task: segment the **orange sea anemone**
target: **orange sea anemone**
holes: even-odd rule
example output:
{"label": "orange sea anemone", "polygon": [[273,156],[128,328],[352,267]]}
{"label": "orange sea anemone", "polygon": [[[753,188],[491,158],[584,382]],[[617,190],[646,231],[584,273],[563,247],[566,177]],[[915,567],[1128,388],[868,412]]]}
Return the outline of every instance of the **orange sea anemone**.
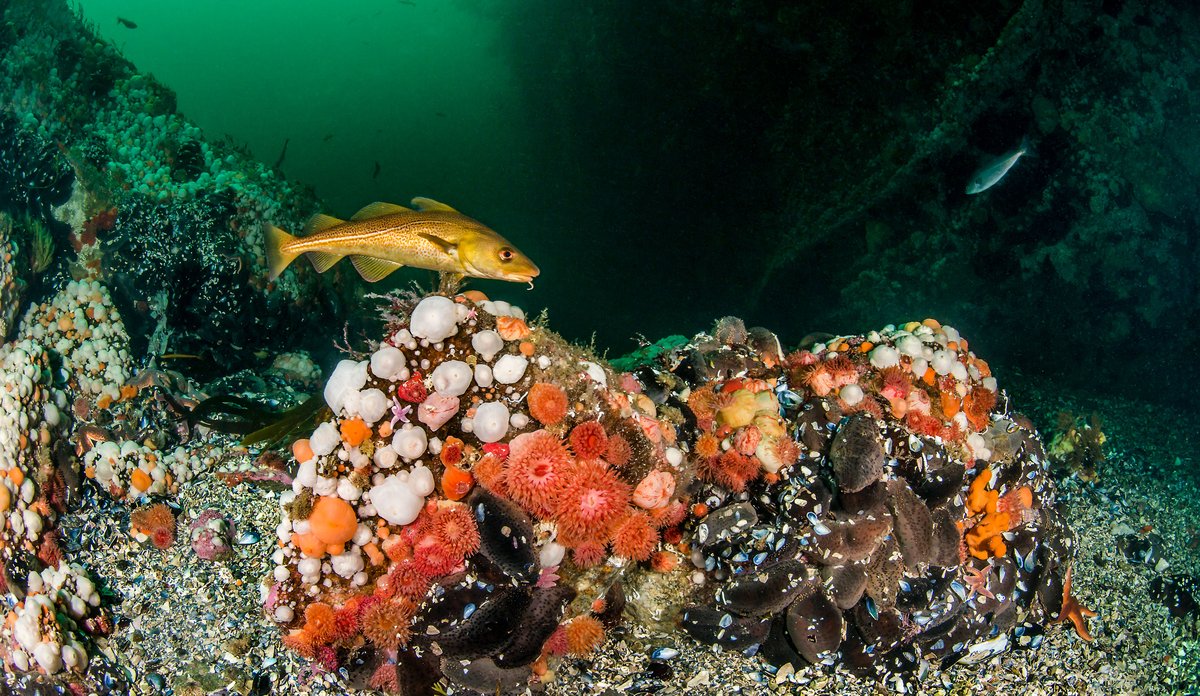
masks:
{"label": "orange sea anemone", "polygon": [[976,387],[965,395],[962,402],[963,410],[972,428],[978,431],[985,430],[989,423],[991,410],[995,407],[997,399],[995,392],[981,387]]}
{"label": "orange sea anemone", "polygon": [[523,320],[516,317],[506,316],[496,316],[496,332],[506,341],[513,341],[528,338],[531,332],[528,326]]}
{"label": "orange sea anemone", "polygon": [[471,474],[475,480],[494,493],[507,497],[508,490],[503,477],[503,469],[504,459],[492,453],[487,453],[472,467]]}
{"label": "orange sea anemone", "polygon": [[650,518],[646,513],[633,511],[629,513],[617,526],[612,537],[612,546],[615,554],[636,561],[644,561],[649,560],[658,544],[658,534],[651,522]]}
{"label": "orange sea anemone", "polygon": [[131,530],[148,536],[155,547],[162,550],[169,548],[174,543],[176,532],[176,519],[168,506],[161,503],[136,509],[130,516],[130,524]]}
{"label": "orange sea anemone", "polygon": [[602,625],[597,619],[590,616],[579,616],[564,624],[565,634],[568,650],[571,654],[581,656],[590,653],[604,640],[604,630]]}
{"label": "orange sea anemone", "polygon": [[326,496],[319,496],[313,505],[308,518],[311,535],[325,545],[330,553],[341,553],[341,547],[352,539],[357,529],[358,519],[354,508],[346,501],[338,497]]}
{"label": "orange sea anemone", "polygon": [[509,456],[503,467],[505,487],[511,499],[542,518],[549,515],[557,492],[562,485],[570,463],[568,453],[558,438],[544,429],[519,435],[511,441]]}
{"label": "orange sea anemone", "polygon": [[480,538],[475,519],[469,507],[463,504],[443,504],[423,522],[427,529],[448,549],[460,560],[476,552],[479,548]]}
{"label": "orange sea anemone", "polygon": [[577,458],[587,460],[599,459],[607,453],[608,447],[608,437],[602,425],[597,421],[586,421],[575,426],[570,433],[569,439],[571,448]]}
{"label": "orange sea anemone", "polygon": [[735,492],[741,492],[749,482],[757,478],[761,471],[761,464],[756,457],[744,455],[733,448],[724,452],[719,457],[702,460],[698,468],[699,473],[702,478],[712,481]]}
{"label": "orange sea anemone", "polygon": [[595,566],[604,560],[606,550],[604,544],[592,541],[588,541],[577,544],[572,550],[572,559],[576,565],[582,568],[589,568]]}
{"label": "orange sea anemone", "polygon": [[627,439],[618,432],[609,436],[607,450],[605,454],[605,459],[610,465],[618,468],[624,466],[630,459],[632,455],[632,450]]}
{"label": "orange sea anemone", "polygon": [[745,455],[753,455],[762,437],[761,431],[755,425],[749,425],[738,429],[735,433],[733,439],[733,447],[739,452]]}
{"label": "orange sea anemone", "polygon": [[607,538],[610,528],[623,515],[630,500],[630,487],[616,476],[614,472],[595,462],[580,461],[576,463],[564,478],[564,484],[554,506],[553,516],[561,529],[571,538],[603,540]]}
{"label": "orange sea anemone", "polygon": [[720,452],[720,440],[714,435],[710,433],[702,433],[697,439],[694,448],[696,455],[701,458],[706,459],[716,457]]}
{"label": "orange sea anemone", "polygon": [[526,399],[530,413],[533,417],[544,425],[553,425],[559,422],[565,417],[568,406],[568,400],[565,391],[554,383],[534,383],[529,392]]}
{"label": "orange sea anemone", "polygon": [[679,561],[678,556],[671,552],[667,551],[661,551],[653,554],[651,560],[651,568],[655,571],[661,573],[667,573],[673,571],[678,565]]}
{"label": "orange sea anemone", "polygon": [[304,629],[311,637],[315,644],[323,644],[328,643],[334,638],[336,631],[335,611],[330,605],[322,602],[314,602],[305,607],[304,614],[305,618]]}
{"label": "orange sea anemone", "polygon": [[348,445],[352,447],[358,447],[367,438],[371,435],[372,431],[361,418],[356,417],[348,419],[342,421],[340,425],[340,433],[343,441]]}
{"label": "orange sea anemone", "polygon": [[364,636],[380,648],[392,650],[407,643],[411,636],[411,622],[416,610],[415,604],[407,599],[399,598],[375,603],[366,610],[361,618],[361,628]]}

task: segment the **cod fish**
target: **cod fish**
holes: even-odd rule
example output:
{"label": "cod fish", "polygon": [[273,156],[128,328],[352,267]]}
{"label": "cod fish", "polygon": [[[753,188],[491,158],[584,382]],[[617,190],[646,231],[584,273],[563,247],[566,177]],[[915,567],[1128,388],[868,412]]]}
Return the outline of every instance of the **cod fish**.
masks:
{"label": "cod fish", "polygon": [[988,189],[997,183],[1008,173],[1021,157],[1029,153],[1029,145],[1028,138],[1024,138],[1017,149],[985,164],[973,175],[965,190],[966,194],[976,194]]}
{"label": "cod fish", "polygon": [[492,229],[444,204],[427,198],[418,197],[411,200],[415,210],[391,203],[377,202],[362,208],[348,221],[321,214],[311,217],[300,238],[272,225],[264,225],[270,279],[275,280],[297,256],[306,253],[317,272],[323,273],[347,255],[365,281],[375,282],[404,266],[437,271],[455,280],[464,276],[529,283],[540,274],[539,268],[527,257]]}

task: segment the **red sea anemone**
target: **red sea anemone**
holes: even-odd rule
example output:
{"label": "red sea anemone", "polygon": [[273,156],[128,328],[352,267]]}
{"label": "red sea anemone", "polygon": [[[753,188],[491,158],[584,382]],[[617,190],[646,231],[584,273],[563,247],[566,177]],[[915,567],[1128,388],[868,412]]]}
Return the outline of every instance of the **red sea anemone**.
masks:
{"label": "red sea anemone", "polygon": [[596,648],[603,641],[604,635],[603,627],[599,620],[590,616],[579,616],[564,624],[565,634],[568,650],[572,655],[586,655]]}
{"label": "red sea anemone", "polygon": [[832,378],[835,387],[839,387],[858,382],[859,373],[856,366],[849,358],[844,355],[838,355],[824,363],[826,369]]}
{"label": "red sea anemone", "polygon": [[576,565],[582,568],[590,568],[600,563],[604,558],[606,553],[604,544],[591,541],[578,544],[572,551],[572,559]]}
{"label": "red sea anemone", "polygon": [[716,483],[735,492],[741,492],[749,482],[757,478],[761,470],[760,463],[756,457],[744,455],[733,448],[722,453],[719,457],[702,460],[698,469],[701,477]]}
{"label": "red sea anemone", "polygon": [[175,540],[176,528],[176,520],[169,507],[162,502],[135,510],[130,516],[130,524],[131,530],[148,536],[155,547],[164,550],[170,547]]}
{"label": "red sea anemone", "polygon": [[559,438],[544,430],[518,435],[510,444],[510,454],[504,465],[504,482],[509,496],[516,502],[541,517],[546,517],[552,509],[555,495],[562,485],[571,461]]}
{"label": "red sea anemone", "polygon": [[411,636],[411,628],[410,623],[416,611],[416,606],[404,597],[372,604],[363,614],[361,621],[363,635],[380,648],[391,650],[406,644]]}
{"label": "red sea anemone", "polygon": [[650,518],[646,513],[634,511],[629,513],[617,526],[612,537],[612,546],[615,554],[637,561],[648,561],[658,544],[658,534],[655,530]]}
{"label": "red sea anemone", "polygon": [[308,605],[304,612],[305,620],[304,629],[311,637],[315,644],[322,644],[330,642],[335,636],[337,627],[334,609],[330,605],[320,602],[315,602]]}
{"label": "red sea anemone", "polygon": [[437,540],[459,559],[465,558],[478,550],[480,538],[474,517],[469,507],[463,504],[453,504],[440,507],[424,521],[424,527],[435,536]]}
{"label": "red sea anemone", "polygon": [[599,459],[607,453],[608,447],[608,437],[602,425],[597,421],[588,421],[578,424],[572,429],[569,439],[572,450],[577,458],[587,460]]}
{"label": "red sea anemone", "polygon": [[535,383],[528,393],[526,401],[531,415],[544,425],[552,425],[558,423],[565,417],[568,405],[567,395],[561,387],[548,383]]}
{"label": "red sea anemone", "polygon": [[703,459],[707,459],[715,457],[720,453],[720,440],[715,436],[709,433],[702,433],[697,439],[694,447],[696,455]]}
{"label": "red sea anemone", "polygon": [[734,434],[733,443],[733,447],[739,452],[745,455],[753,455],[762,437],[761,432],[755,425],[749,425],[738,429]]}
{"label": "red sea anemone", "polygon": [[801,380],[805,386],[809,389],[817,396],[822,397],[826,396],[833,390],[836,385],[832,374],[825,363],[818,363],[803,371]]}
{"label": "red sea anemone", "polygon": [[912,389],[912,384],[904,370],[894,366],[882,369],[881,374],[883,384],[880,391],[882,396],[890,401],[896,399],[905,399]]}
{"label": "red sea anemone", "polygon": [[377,595],[384,599],[390,599],[397,596],[407,598],[414,601],[420,601],[425,597],[431,584],[429,578],[418,570],[412,560],[407,560],[393,565],[387,576],[380,579]]}
{"label": "red sea anemone", "polygon": [[618,478],[614,472],[595,462],[580,461],[576,463],[564,478],[564,484],[557,498],[553,514],[560,528],[568,537],[583,540],[605,540],[611,527],[623,515],[630,500],[630,486]]}
{"label": "red sea anemone", "polygon": [[630,446],[626,438],[619,434],[614,434],[608,437],[608,444],[605,458],[611,466],[618,467],[624,466],[631,459],[632,451]]}

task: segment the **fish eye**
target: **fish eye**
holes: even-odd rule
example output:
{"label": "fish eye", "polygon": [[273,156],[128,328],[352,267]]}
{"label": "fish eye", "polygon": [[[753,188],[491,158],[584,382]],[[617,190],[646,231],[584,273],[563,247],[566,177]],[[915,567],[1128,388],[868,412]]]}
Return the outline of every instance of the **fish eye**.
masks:
{"label": "fish eye", "polygon": [[498,253],[501,260],[506,262],[512,260],[515,255],[512,249],[506,247],[500,249]]}

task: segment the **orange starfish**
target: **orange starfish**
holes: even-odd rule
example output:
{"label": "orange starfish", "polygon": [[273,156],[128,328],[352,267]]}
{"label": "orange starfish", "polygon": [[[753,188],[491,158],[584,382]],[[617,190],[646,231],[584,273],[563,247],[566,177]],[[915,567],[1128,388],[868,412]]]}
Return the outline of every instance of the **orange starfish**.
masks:
{"label": "orange starfish", "polygon": [[1090,642],[1093,638],[1087,629],[1086,618],[1099,616],[1096,612],[1084,606],[1071,594],[1072,582],[1072,568],[1068,567],[1064,580],[1062,607],[1057,618],[1052,623],[1064,622],[1069,620],[1073,625],[1078,635],[1083,639]]}

